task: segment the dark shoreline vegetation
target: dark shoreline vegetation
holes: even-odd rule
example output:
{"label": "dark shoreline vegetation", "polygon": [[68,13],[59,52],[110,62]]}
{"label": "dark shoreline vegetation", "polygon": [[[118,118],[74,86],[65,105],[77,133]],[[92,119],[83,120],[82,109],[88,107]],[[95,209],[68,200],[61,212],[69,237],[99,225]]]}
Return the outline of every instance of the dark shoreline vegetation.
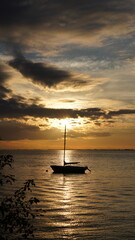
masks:
{"label": "dark shoreline vegetation", "polygon": [[[36,216],[36,215],[33,211],[33,205],[38,203],[39,199],[36,198],[32,196],[33,197],[28,197],[28,192],[32,192],[32,187],[34,187],[35,183],[33,179],[29,179],[24,182],[23,186],[22,186],[13,192],[12,195],[8,196],[3,196],[0,200],[0,239],[2,240],[29,239],[29,237],[34,237],[34,231],[36,230],[32,223],[32,218],[33,220]],[[15,176],[10,174],[6,174],[5,175],[4,170],[7,166],[11,168],[12,168],[13,160],[13,156],[11,155],[0,155],[0,185],[2,186],[5,184],[9,184],[9,188],[15,181]]]}

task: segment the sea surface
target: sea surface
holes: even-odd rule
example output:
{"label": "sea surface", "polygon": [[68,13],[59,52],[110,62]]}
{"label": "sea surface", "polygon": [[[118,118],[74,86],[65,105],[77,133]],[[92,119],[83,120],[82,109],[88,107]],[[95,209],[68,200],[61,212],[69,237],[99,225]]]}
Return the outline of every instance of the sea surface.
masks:
{"label": "sea surface", "polygon": [[[47,150],[43,151],[40,150],[28,151],[22,150],[6,152],[14,155],[13,169],[9,169],[17,178],[16,185],[21,186],[26,179],[35,179],[36,186],[31,193],[41,201],[36,207],[39,213],[39,214],[33,223],[36,227],[35,238],[37,240],[49,239],[70,240],[126,240],[135,239],[135,151],[125,150],[66,150],[66,157],[67,161],[79,161],[81,165],[88,166],[91,170],[91,174],[88,170],[85,174],[68,175],[58,174],[53,174],[50,165],[53,164],[62,164],[63,158],[63,151],[59,150]],[[11,187],[5,187],[5,193],[10,191]],[[0,154],[4,152],[0,151]]]}

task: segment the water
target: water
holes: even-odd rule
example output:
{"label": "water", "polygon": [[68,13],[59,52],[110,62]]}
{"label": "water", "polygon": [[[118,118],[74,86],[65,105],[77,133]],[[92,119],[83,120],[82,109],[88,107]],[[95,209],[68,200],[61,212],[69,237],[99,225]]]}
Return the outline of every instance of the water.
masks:
{"label": "water", "polygon": [[35,235],[35,240],[44,239],[85,240],[91,239],[94,240],[126,240],[135,239],[135,155],[135,151],[118,151],[104,150],[100,151],[94,150],[66,150],[66,156],[68,161],[80,161],[82,165],[86,165],[90,167],[92,172],[86,172],[86,174],[72,175],[52,174],[52,170],[49,166],[52,164],[62,164],[63,152],[61,151],[50,151],[52,150],[40,151],[37,150],[33,151],[12,151],[14,158],[14,168],[12,171],[16,176],[18,185],[21,185],[25,180],[33,178],[37,184],[33,194],[41,200],[37,207],[39,209],[40,216],[38,216],[34,223],[37,228]]}

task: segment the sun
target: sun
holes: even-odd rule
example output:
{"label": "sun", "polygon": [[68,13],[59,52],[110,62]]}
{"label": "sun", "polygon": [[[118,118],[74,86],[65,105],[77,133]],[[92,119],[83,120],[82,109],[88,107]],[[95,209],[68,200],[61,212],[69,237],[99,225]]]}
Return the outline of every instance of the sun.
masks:
{"label": "sun", "polygon": [[63,119],[54,119],[51,121],[51,125],[53,125],[53,127],[58,127],[56,128],[62,129],[66,126],[68,129],[72,128],[71,119],[67,118]]}
{"label": "sun", "polygon": [[72,126],[71,121],[67,118],[63,119],[60,120],[60,124],[62,127],[66,126],[68,128],[72,128]]}
{"label": "sun", "polygon": [[50,125],[57,128],[62,129],[64,129],[65,125],[67,129],[71,129],[77,127],[81,125],[83,125],[83,123],[82,119],[78,118],[77,119],[69,118],[66,118],[62,119],[54,119],[50,121]]}

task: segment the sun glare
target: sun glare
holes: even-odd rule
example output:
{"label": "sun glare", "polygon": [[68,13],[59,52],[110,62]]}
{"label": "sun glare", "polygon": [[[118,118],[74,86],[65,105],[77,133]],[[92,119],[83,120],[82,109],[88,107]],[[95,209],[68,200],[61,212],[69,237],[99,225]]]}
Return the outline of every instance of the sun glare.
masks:
{"label": "sun glare", "polygon": [[63,127],[66,125],[67,128],[71,128],[72,126],[71,121],[68,120],[70,119],[61,119],[60,121],[60,125]]}
{"label": "sun glare", "polygon": [[70,118],[66,118],[64,119],[55,119],[51,120],[50,125],[51,123],[51,126],[61,129],[63,129],[65,126],[65,124],[68,129],[74,128],[83,124],[83,122],[80,118],[76,119]]}

